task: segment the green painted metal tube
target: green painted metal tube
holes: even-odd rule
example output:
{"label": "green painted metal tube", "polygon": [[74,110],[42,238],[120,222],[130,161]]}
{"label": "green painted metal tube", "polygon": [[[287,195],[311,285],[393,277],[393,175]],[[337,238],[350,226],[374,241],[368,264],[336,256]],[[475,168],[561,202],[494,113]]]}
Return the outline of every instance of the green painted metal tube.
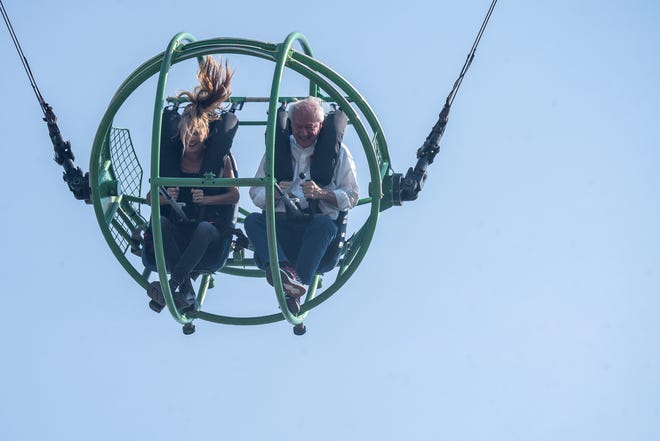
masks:
{"label": "green painted metal tube", "polygon": [[161,115],[165,99],[165,88],[169,71],[172,64],[174,52],[181,43],[187,41],[191,42],[196,40],[193,35],[181,32],[175,35],[170,42],[164,55],[158,80],[154,107],[152,136],[150,186],[152,218],[152,225],[155,259],[160,283],[165,300],[171,315],[179,322],[184,324],[190,321],[179,313],[174,304],[173,296],[168,281],[162,237],[162,227],[160,219],[160,207],[159,178],[160,149],[162,121]]}
{"label": "green painted metal tube", "polygon": [[275,220],[275,211],[274,186],[275,182],[274,171],[275,132],[279,91],[283,74],[292,46],[296,41],[300,41],[305,51],[311,54],[311,48],[303,35],[295,32],[288,35],[284,42],[278,46],[276,65],[273,76],[271,88],[268,112],[268,120],[266,132],[266,157],[264,168],[267,182],[265,186],[266,195],[265,210],[270,266],[278,303],[284,317],[287,321],[295,325],[302,323],[306,315],[295,316],[288,310],[282,285],[277,247]]}

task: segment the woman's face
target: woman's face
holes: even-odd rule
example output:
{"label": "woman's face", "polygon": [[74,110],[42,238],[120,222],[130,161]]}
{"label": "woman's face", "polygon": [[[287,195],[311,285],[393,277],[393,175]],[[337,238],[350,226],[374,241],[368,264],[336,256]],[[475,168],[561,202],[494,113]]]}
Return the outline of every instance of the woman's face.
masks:
{"label": "woman's face", "polygon": [[200,135],[198,131],[193,131],[188,141],[188,145],[186,150],[193,151],[197,151],[203,148],[203,143]]}
{"label": "woman's face", "polygon": [[180,136],[184,144],[184,155],[189,154],[194,154],[199,153],[204,150],[205,146],[204,141],[209,132],[204,130],[197,121],[192,120],[187,122],[187,127],[185,124],[181,129]]}

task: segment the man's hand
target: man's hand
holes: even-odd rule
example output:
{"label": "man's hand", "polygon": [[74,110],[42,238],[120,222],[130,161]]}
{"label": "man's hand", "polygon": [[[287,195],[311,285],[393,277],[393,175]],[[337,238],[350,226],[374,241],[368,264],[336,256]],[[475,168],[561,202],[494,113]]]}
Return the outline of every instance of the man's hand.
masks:
{"label": "man's hand", "polygon": [[[291,184],[293,182],[289,181],[280,181],[278,184],[278,185],[284,194],[285,193],[287,189]],[[274,195],[274,199],[278,201],[281,197],[279,193],[280,192],[275,191]]]}
{"label": "man's hand", "polygon": [[326,191],[320,187],[313,181],[309,180],[302,183],[301,187],[303,191],[304,197],[309,200],[310,199],[323,199],[324,195],[325,195]]}

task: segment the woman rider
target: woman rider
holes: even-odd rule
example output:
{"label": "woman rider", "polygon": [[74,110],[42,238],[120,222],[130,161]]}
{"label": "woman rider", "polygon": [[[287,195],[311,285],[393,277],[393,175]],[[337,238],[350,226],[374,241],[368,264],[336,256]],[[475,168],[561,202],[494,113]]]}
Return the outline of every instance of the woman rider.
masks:
{"label": "woman rider", "polygon": [[[228,112],[221,113],[222,105],[231,95],[230,83],[233,75],[226,62],[224,67],[209,55],[200,66],[197,76],[199,83],[192,92],[184,91],[177,98],[185,97],[189,103],[180,115],[176,109],[164,109],[161,142],[160,176],[197,178],[203,177],[210,172],[223,178],[235,178],[235,164],[229,152],[238,124],[236,116]],[[224,266],[229,250],[232,236],[230,230],[234,224],[235,208],[239,198],[238,187],[211,187],[205,188],[171,187],[166,189],[167,195],[183,209],[187,219],[180,220],[167,197],[160,194],[162,235],[166,266],[171,275],[169,285],[177,308],[183,313],[197,309],[196,297],[191,281],[191,274],[200,262],[208,260],[219,262],[218,267]],[[151,297],[150,308],[159,313],[166,306],[160,284],[153,284],[147,293]]]}

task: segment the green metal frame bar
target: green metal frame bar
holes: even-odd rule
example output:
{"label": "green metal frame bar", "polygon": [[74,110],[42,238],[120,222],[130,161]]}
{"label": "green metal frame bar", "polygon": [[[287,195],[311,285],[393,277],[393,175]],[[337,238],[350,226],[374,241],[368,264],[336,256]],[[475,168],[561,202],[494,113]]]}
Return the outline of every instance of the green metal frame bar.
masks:
{"label": "green metal frame bar", "polygon": [[[276,181],[274,174],[274,161],[275,133],[277,110],[279,102],[279,93],[282,77],[286,63],[293,45],[296,41],[300,42],[305,52],[311,55],[311,48],[304,36],[298,33],[290,33],[283,44],[278,47],[276,63],[272,81],[268,111],[268,117],[266,131],[266,159],[264,163],[266,200],[265,212],[269,254],[269,260],[274,285],[279,306],[285,319],[295,325],[302,323],[307,314],[305,312],[296,317],[290,312],[286,304],[285,295],[282,285],[277,248],[275,217],[274,185]],[[316,87],[310,86],[310,95],[318,91]]]}
{"label": "green metal frame bar", "polygon": [[[176,49],[186,42],[195,42],[195,37],[190,34],[181,32],[175,35],[170,42],[164,54],[158,79],[153,116],[150,183],[153,241],[154,239],[154,251],[159,280],[168,309],[173,317],[180,323],[188,323],[190,319],[181,315],[174,304],[173,295],[169,286],[163,247],[159,187],[168,184],[161,182],[160,173],[160,151],[162,120],[162,111],[165,100],[165,87],[167,83],[168,75]],[[203,298],[206,294],[200,292],[199,297]],[[180,183],[174,182],[169,185],[174,186]]]}
{"label": "green metal frame bar", "polygon": [[[301,323],[308,311],[326,300],[341,288],[356,270],[365,255],[373,237],[380,212],[391,206],[391,188],[388,184],[388,177],[392,174],[386,140],[380,123],[366,101],[351,84],[324,64],[313,58],[310,46],[302,34],[292,32],[281,45],[237,38],[220,38],[197,41],[188,33],[178,33],[171,41],[166,51],[151,58],[141,65],[122,83],[113,97],[101,121],[95,137],[90,163],[90,182],[95,213],[103,234],[111,249],[122,266],[145,290],[148,285],[148,271],[140,272],[126,257],[115,241],[109,229],[108,213],[102,200],[110,198],[108,187],[114,176],[104,163],[107,138],[114,117],[124,102],[141,84],[159,71],[159,78],[154,107],[151,166],[151,195],[157,195],[159,185],[199,186],[263,186],[266,190],[267,203],[266,210],[271,268],[279,268],[275,241],[274,204],[274,133],[277,105],[285,97],[279,97],[279,89],[284,69],[289,68],[310,80],[309,95],[318,96],[320,90],[329,95],[321,99],[336,102],[345,111],[361,142],[368,162],[370,177],[370,196],[360,200],[360,204],[371,204],[370,214],[364,224],[351,238],[351,247],[340,260],[337,279],[316,297],[319,277],[315,277],[311,285],[299,316],[293,316],[286,307],[279,271],[275,272],[273,279],[281,313],[254,317],[229,317],[201,311],[185,316],[179,315],[173,305],[164,264],[160,223],[154,222],[154,242],[159,277],[170,312],[180,324],[198,318],[217,323],[240,325],[254,325],[271,323],[285,319],[294,324]],[[216,178],[185,179],[181,178],[162,178],[158,176],[161,114],[165,100],[164,91],[169,69],[174,64],[195,57],[200,58],[212,54],[238,54],[261,58],[275,63],[266,128],[266,177],[261,179],[247,178],[228,179]],[[254,268],[252,259],[244,259],[234,267],[231,262],[220,272],[240,276],[263,277],[263,271]],[[152,198],[152,218],[160,219],[159,198]],[[203,301],[211,276],[204,276],[198,299]],[[351,103],[361,112],[374,135],[370,136],[362,119]],[[291,48],[296,41],[302,45],[303,53]],[[247,214],[247,210],[241,209],[241,213]]]}

